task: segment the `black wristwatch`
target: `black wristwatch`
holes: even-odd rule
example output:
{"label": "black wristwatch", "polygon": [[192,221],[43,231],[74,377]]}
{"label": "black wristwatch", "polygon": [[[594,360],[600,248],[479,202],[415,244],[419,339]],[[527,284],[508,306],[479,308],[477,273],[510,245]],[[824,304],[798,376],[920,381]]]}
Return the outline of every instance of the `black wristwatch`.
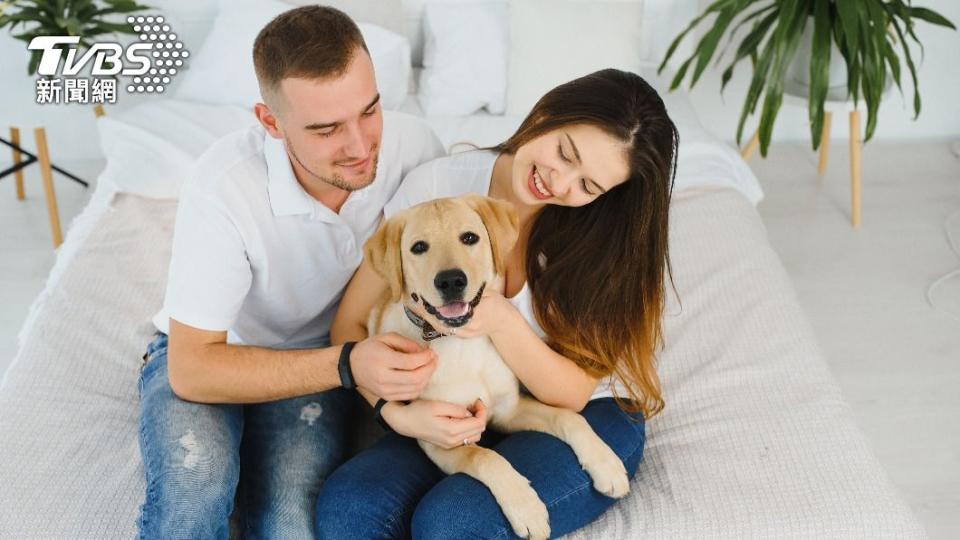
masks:
{"label": "black wristwatch", "polygon": [[357,342],[347,342],[342,345],[338,363],[338,370],[341,384],[344,389],[351,390],[355,389],[356,385],[350,364],[350,355]]}
{"label": "black wristwatch", "polygon": [[394,431],[392,427],[388,424],[382,416],[382,408],[389,402],[381,397],[374,406],[374,418],[383,429],[389,432]]}

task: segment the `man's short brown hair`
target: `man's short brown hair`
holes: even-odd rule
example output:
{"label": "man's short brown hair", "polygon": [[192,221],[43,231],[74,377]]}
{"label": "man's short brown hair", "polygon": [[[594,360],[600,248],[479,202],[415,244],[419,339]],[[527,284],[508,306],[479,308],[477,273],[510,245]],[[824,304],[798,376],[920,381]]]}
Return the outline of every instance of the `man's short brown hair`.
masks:
{"label": "man's short brown hair", "polygon": [[276,17],[260,31],[254,43],[253,52],[254,65],[259,85],[264,99],[278,90],[281,80],[290,77],[313,78],[325,78],[338,77],[345,72],[358,47],[369,53],[359,28],[349,16],[337,9],[327,6],[310,5],[289,10]]}

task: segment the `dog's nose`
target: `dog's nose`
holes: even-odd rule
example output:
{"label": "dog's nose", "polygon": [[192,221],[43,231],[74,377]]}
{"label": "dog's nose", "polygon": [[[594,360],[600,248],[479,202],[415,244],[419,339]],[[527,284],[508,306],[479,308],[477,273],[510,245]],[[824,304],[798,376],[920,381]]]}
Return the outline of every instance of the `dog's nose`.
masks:
{"label": "dog's nose", "polygon": [[439,272],[435,277],[434,282],[435,286],[445,301],[452,301],[461,300],[468,282],[467,277],[463,271],[459,269],[450,269]]}

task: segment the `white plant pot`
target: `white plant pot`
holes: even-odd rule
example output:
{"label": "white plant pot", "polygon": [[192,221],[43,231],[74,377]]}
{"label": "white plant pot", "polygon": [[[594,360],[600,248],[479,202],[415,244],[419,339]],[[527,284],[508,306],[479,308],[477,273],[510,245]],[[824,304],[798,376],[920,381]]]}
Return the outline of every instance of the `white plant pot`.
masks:
{"label": "white plant pot", "polygon": [[[803,97],[809,96],[810,74],[810,65],[812,54],[812,46],[814,26],[814,18],[809,16],[794,58],[787,70],[785,85],[786,92]],[[831,37],[830,58],[828,69],[828,96],[845,96],[847,89],[847,73],[846,64],[839,50]]]}

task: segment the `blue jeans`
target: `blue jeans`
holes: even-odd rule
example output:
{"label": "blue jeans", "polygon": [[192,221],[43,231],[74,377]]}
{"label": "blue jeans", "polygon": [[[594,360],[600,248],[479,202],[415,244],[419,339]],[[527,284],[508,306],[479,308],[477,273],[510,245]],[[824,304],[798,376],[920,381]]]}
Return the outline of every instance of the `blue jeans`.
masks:
{"label": "blue jeans", "polygon": [[[344,539],[416,538],[421,539],[517,538],[488,488],[466,474],[445,475],[427,457],[414,440],[390,433],[373,447],[357,455],[335,471],[324,484],[317,502],[317,538]],[[494,449],[508,460],[528,480],[548,508],[552,535],[561,536],[592,522],[616,502],[594,490],[591,480],[568,445],[553,436],[537,432],[520,432],[507,435],[486,433],[479,443]],[[582,413],[594,430],[624,462],[632,479],[641,461],[645,440],[645,429],[641,414],[629,415],[621,411],[611,398],[592,400]]]}
{"label": "blue jeans", "polygon": [[172,391],[168,381],[167,362],[167,336],[159,332],[153,342],[149,344],[139,384],[141,402],[139,440],[146,478],[146,495],[138,521],[141,538],[159,539],[188,538],[193,539],[228,538],[235,500],[238,506],[235,525],[242,537],[287,538],[311,538],[313,534],[314,505],[321,483],[345,458],[346,426],[353,404],[350,394],[341,389],[292,399],[254,405],[202,404],[181,400]]}

